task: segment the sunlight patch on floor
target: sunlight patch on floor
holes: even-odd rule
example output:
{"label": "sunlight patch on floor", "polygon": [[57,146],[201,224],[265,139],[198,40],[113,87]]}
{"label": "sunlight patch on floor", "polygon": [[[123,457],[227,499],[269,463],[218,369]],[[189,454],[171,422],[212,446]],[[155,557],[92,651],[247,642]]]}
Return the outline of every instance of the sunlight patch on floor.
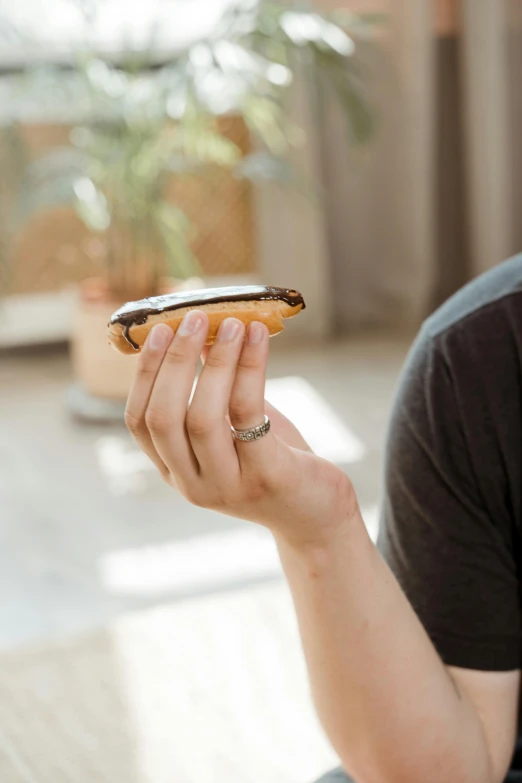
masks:
{"label": "sunlight patch on floor", "polygon": [[152,595],[166,593],[210,592],[231,585],[278,576],[282,574],[275,544],[270,534],[263,528],[245,524],[244,527],[211,535],[153,546],[111,552],[104,555],[99,566],[101,584],[108,592],[118,594],[137,594]]}
{"label": "sunlight patch on floor", "polygon": [[[152,546],[110,552],[104,555],[99,563],[99,576],[102,587],[110,594],[158,595],[168,593],[180,594],[207,593],[232,586],[283,576],[275,543],[270,533],[263,528],[245,522],[243,527],[210,535]],[[376,541],[378,526],[377,507],[369,507],[362,512],[372,540]]]}
{"label": "sunlight patch on floor", "polygon": [[156,468],[144,453],[138,449],[128,437],[120,436],[105,436],[98,439],[96,446],[96,454],[98,465],[111,493],[116,496],[121,496],[129,494],[137,494],[146,490],[148,483],[147,474]]}
{"label": "sunlight patch on floor", "polygon": [[155,608],[120,620],[112,629],[112,664],[116,669],[127,718],[132,727],[134,753],[141,783],[286,783],[310,783],[338,763],[314,716],[291,598],[285,585],[281,582]]}
{"label": "sunlight patch on floor", "polygon": [[266,399],[295,424],[316,454],[337,464],[357,462],[365,456],[366,450],[364,445],[344,423],[335,411],[313,385],[303,378],[297,376],[268,380],[266,386]]}
{"label": "sunlight patch on floor", "polygon": [[[312,384],[299,376],[278,378],[266,382],[266,398],[298,427],[305,439],[319,456],[338,464],[351,464],[364,458],[366,451],[365,446],[344,423],[334,410]],[[146,491],[149,482],[147,474],[155,468],[147,457],[138,450],[132,441],[126,436],[106,436],[99,439],[96,445],[97,462],[112,494],[119,496]]]}

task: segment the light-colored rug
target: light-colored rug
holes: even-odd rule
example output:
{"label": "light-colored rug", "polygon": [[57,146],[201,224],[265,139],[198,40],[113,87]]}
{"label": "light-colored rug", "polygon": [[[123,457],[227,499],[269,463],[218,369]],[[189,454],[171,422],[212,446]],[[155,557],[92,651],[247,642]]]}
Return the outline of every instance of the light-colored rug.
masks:
{"label": "light-colored rug", "polygon": [[77,638],[0,657],[0,783],[309,783],[337,762],[313,715],[290,597],[284,584],[279,583],[157,608],[121,619],[109,629]]}

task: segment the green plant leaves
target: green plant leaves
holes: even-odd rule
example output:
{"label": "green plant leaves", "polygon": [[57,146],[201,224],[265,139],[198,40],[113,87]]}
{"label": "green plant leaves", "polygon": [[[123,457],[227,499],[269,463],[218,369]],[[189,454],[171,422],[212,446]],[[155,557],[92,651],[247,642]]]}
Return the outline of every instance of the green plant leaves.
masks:
{"label": "green plant leaves", "polygon": [[97,189],[93,181],[87,177],[81,177],[75,181],[73,187],[75,198],[74,206],[78,215],[86,225],[90,229],[97,232],[102,232],[107,230],[111,223],[111,216],[108,201],[105,195]]}
{"label": "green plant leaves", "polygon": [[286,158],[273,155],[265,151],[258,151],[242,158],[234,170],[234,174],[237,178],[246,179],[255,184],[261,184],[273,181],[288,185],[295,184],[296,178],[296,173],[295,168]]}
{"label": "green plant leaves", "polygon": [[181,125],[174,135],[173,145],[174,149],[181,153],[186,161],[198,166],[213,165],[228,168],[234,165],[242,155],[238,146],[231,140],[217,131],[209,124],[196,121]]}
{"label": "green plant leaves", "polygon": [[[373,20],[348,14],[344,17],[291,8],[287,3],[268,0],[238,0],[225,14],[212,34],[159,61],[152,37],[148,50],[137,53],[125,49],[117,63],[94,52],[81,57],[72,69],[36,68],[24,80],[20,92],[52,113],[57,106],[73,105],[79,109],[83,122],[72,130],[70,146],[56,147],[26,167],[15,199],[14,222],[17,230],[37,212],[71,204],[89,229],[107,234],[107,246],[120,247],[117,237],[125,237],[125,252],[110,251],[109,279],[128,281],[144,271],[139,264],[153,265],[147,278],[158,281],[165,259],[174,278],[189,277],[201,271],[191,249],[193,226],[180,208],[165,200],[170,176],[206,178],[211,188],[219,171],[256,185],[272,182],[297,189],[314,199],[318,191],[292,163],[292,148],[304,144],[305,134],[292,118],[288,96],[298,75],[312,85],[332,91],[345,116],[351,142],[361,143],[370,139],[374,123],[354,56],[356,36]],[[241,115],[249,131],[254,152],[244,156],[240,147],[223,131],[226,115]],[[6,237],[4,214],[0,197],[0,227]],[[2,161],[0,176],[7,182],[7,161]],[[156,252],[160,239],[163,254]],[[150,253],[141,251],[148,244]]]}
{"label": "green plant leaves", "polygon": [[288,11],[279,16],[279,24],[282,30],[293,44],[302,47],[313,44],[326,51],[330,50],[343,57],[350,57],[355,52],[355,45],[353,41],[339,26],[334,24],[317,14],[292,11]]}
{"label": "green plant leaves", "polygon": [[261,186],[274,183],[294,189],[310,200],[315,201],[319,198],[319,190],[316,184],[305,177],[287,158],[271,154],[270,152],[260,150],[242,158],[233,171],[235,178],[246,180],[257,186]]}
{"label": "green plant leaves", "polygon": [[21,187],[23,174],[27,167],[29,160],[29,155],[26,143],[19,130],[15,124],[10,123],[0,128],[0,281],[0,295],[8,291],[11,281],[13,272],[11,262],[11,242],[15,229],[15,207]]}
{"label": "green plant leaves", "polygon": [[153,216],[166,252],[167,260],[170,272],[173,277],[187,278],[202,272],[199,264],[190,247],[190,235],[194,232],[190,222],[182,211],[169,202],[161,201],[154,209]]}

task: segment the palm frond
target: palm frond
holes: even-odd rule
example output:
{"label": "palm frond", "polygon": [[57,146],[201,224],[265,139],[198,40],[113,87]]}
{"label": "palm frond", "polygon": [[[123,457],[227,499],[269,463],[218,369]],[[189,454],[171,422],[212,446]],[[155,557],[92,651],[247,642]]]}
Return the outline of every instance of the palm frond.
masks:
{"label": "palm frond", "polygon": [[214,165],[226,168],[234,165],[241,156],[241,151],[238,145],[215,129],[212,124],[207,123],[196,120],[195,122],[183,122],[173,137],[173,150],[181,153],[188,162],[198,163],[200,165]]}
{"label": "palm frond", "polygon": [[372,138],[376,123],[376,118],[364,93],[364,89],[356,72],[349,73],[345,62],[317,48],[314,52],[316,68],[325,85],[329,86],[335,96],[342,110],[351,143],[364,144]]}
{"label": "palm frond", "polygon": [[343,17],[344,27],[332,16],[305,11],[290,10],[281,3],[262,3],[260,7],[258,25],[250,35],[254,45],[261,52],[273,57],[277,54],[280,62],[287,64],[302,60],[304,54],[320,74],[326,76],[325,81],[330,82],[336,98],[344,112],[351,143],[365,143],[371,138],[375,127],[375,120],[361,82],[358,65],[353,56],[356,49],[355,43],[346,30],[358,32],[372,23],[362,15],[348,14]]}
{"label": "palm frond", "polygon": [[258,151],[242,158],[233,170],[236,177],[240,179],[246,179],[251,182],[257,184],[275,181],[286,185],[294,183],[296,179],[296,174],[295,167],[284,157],[273,155],[266,151]]}
{"label": "palm frond", "polygon": [[275,155],[283,155],[289,151],[291,135],[295,132],[295,127],[282,105],[271,96],[251,94],[246,96],[241,106],[241,111],[246,124],[254,138],[260,139],[265,146]]}
{"label": "palm frond", "polygon": [[74,195],[74,205],[76,212],[88,228],[96,232],[102,232],[107,230],[111,223],[111,216],[109,204],[105,194],[98,189],[93,181],[87,177],[77,178],[73,185]]}
{"label": "palm frond", "polygon": [[190,246],[190,234],[194,230],[186,215],[179,209],[169,202],[161,201],[154,210],[153,216],[165,249],[170,272],[175,278],[180,276],[187,278],[201,274],[201,267]]}
{"label": "palm frond", "polygon": [[[109,279],[128,281],[146,270],[148,279],[157,281],[165,258],[173,276],[179,278],[201,273],[191,246],[193,227],[184,212],[165,200],[169,176],[205,178],[210,188],[221,171],[256,185],[274,181],[315,198],[319,189],[291,164],[292,148],[304,142],[305,132],[292,120],[288,99],[294,74],[304,65],[315,83],[317,76],[332,92],[345,115],[351,143],[369,140],[375,122],[366,98],[363,75],[354,54],[359,36],[382,19],[360,15],[297,10],[283,0],[235,0],[210,36],[172,55],[167,63],[159,65],[154,45],[157,30],[152,30],[144,49],[138,53],[123,45],[118,61],[85,51],[69,72],[55,68],[34,68],[20,81],[20,101],[30,99],[52,112],[54,106],[80,105],[83,123],[72,130],[70,146],[56,147],[36,161],[24,163],[22,178],[0,154],[0,234],[3,242],[10,237],[2,192],[16,193],[9,219],[18,229],[38,211],[71,205],[90,230],[126,237],[126,259],[112,252]],[[244,156],[240,147],[221,130],[218,117],[240,115],[248,128],[255,153]],[[85,11],[86,22],[93,19],[94,0],[75,0]],[[3,245],[0,249],[0,277],[7,255]],[[141,270],[138,256],[148,242],[150,253],[144,252]],[[8,102],[17,112],[18,98]],[[159,238],[165,252],[156,253]]]}
{"label": "palm frond", "polygon": [[267,151],[260,150],[244,157],[233,170],[234,176],[239,179],[246,180],[257,186],[261,186],[272,183],[276,183],[286,187],[290,187],[311,200],[317,200],[319,196],[318,186],[311,181],[294,165],[285,157],[273,155]]}

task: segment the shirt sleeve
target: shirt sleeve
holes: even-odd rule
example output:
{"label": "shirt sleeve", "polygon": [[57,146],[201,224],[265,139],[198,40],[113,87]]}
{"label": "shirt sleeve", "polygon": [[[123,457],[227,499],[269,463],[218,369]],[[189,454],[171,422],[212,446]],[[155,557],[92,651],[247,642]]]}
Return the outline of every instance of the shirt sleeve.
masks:
{"label": "shirt sleeve", "polygon": [[[412,349],[403,374],[392,415],[386,451],[384,495],[378,545],[446,665],[472,669],[502,671],[521,668],[522,638],[519,586],[512,521],[505,506],[492,511],[490,502],[484,502],[484,490],[477,475],[466,434],[471,422],[463,422],[463,404],[455,388],[455,377],[447,357],[434,340],[423,334]],[[492,457],[484,454],[485,465]]]}

